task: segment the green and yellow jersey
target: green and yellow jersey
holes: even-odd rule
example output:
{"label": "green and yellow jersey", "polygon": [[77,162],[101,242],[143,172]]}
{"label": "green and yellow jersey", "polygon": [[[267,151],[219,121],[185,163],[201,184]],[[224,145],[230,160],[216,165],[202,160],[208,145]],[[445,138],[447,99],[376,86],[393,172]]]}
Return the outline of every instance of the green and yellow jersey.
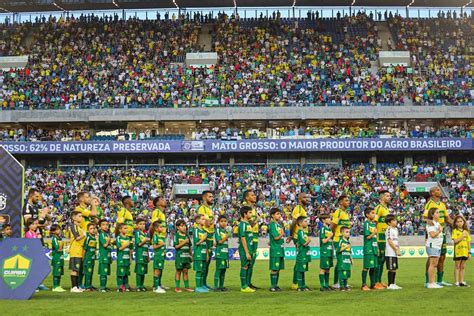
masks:
{"label": "green and yellow jersey", "polygon": [[249,253],[251,253],[251,250],[253,246],[253,234],[252,229],[249,223],[245,221],[241,220],[239,224],[238,230],[239,244],[239,251],[244,254],[244,250],[241,238],[243,237],[245,238]]}
{"label": "green and yellow jersey", "polygon": [[109,243],[106,247],[107,242],[111,239],[110,235],[108,232],[100,231],[99,234],[99,263],[106,264],[111,264],[111,255],[112,245]]}
{"label": "green and yellow jersey", "polygon": [[295,206],[292,212],[292,219],[295,220],[299,217],[303,216],[306,217],[307,217],[307,213],[305,209],[302,205],[299,205]]}
{"label": "green and yellow jersey", "polygon": [[[307,213],[303,206],[299,205],[298,205],[296,206],[295,206],[292,212],[292,220],[295,221],[298,217],[302,216],[307,217]],[[300,229],[295,229],[295,230],[292,237],[294,241],[295,240],[297,239],[298,230]]]}
{"label": "green and yellow jersey", "polygon": [[153,236],[152,241],[152,245],[161,245],[161,247],[154,249],[154,260],[156,261],[160,261],[165,260],[166,240],[166,239],[161,236],[160,235],[155,233]]}
{"label": "green and yellow jersey", "polygon": [[270,257],[284,257],[284,249],[283,247],[284,239],[283,237],[277,240],[274,238],[278,238],[284,230],[282,225],[276,221],[272,220],[270,223],[269,227],[270,243]]}
{"label": "green and yellow jersey", "polygon": [[[116,238],[117,252],[117,265],[120,266],[130,266],[131,261],[130,254],[130,250],[132,249],[131,238],[127,236],[124,237],[120,235]],[[119,249],[124,246],[125,246],[125,248],[121,250]]]}
{"label": "green and yellow jersey", "polygon": [[228,239],[221,243],[218,243],[225,238],[229,238],[229,234],[226,230],[219,227],[217,227],[215,231],[215,242],[216,240],[215,257],[217,259],[223,259],[228,260],[229,256],[228,251]]}
{"label": "green and yellow jersey", "polygon": [[297,256],[296,260],[301,263],[304,263],[311,262],[311,257],[310,246],[305,244],[308,240],[308,232],[302,229],[301,228],[298,232],[297,237]]}
{"label": "green and yellow jersey", "polygon": [[140,242],[141,243],[147,239],[148,237],[144,232],[137,230],[136,230],[134,234],[135,259],[136,263],[146,264],[149,260],[149,256],[148,252],[149,244],[150,243],[146,242],[140,246]]}
{"label": "green and yellow jersey", "polygon": [[364,255],[378,255],[378,250],[377,237],[375,236],[369,239],[369,237],[376,229],[376,223],[372,221],[365,220],[363,225],[364,229],[363,233],[364,235]]}
{"label": "green and yellow jersey", "polygon": [[339,242],[339,241],[341,237],[341,229],[342,227],[346,227],[351,228],[350,216],[346,211],[339,208],[332,214],[332,217],[331,222],[336,225],[337,225],[334,232],[334,236],[333,239],[335,243]]}
{"label": "green and yellow jersey", "polygon": [[194,261],[206,261],[207,259],[207,246],[206,242],[199,244],[198,243],[204,238],[208,238],[206,231],[205,230],[198,227],[195,227],[193,231],[193,257]]}
{"label": "green and yellow jersey", "polygon": [[250,220],[251,228],[252,233],[254,234],[253,239],[253,245],[257,246],[258,244],[259,234],[258,215],[255,206],[249,204],[245,202],[243,202],[242,205],[244,206],[248,206],[252,208],[252,215]]}
{"label": "green and yellow jersey", "polygon": [[[192,258],[191,257],[191,251],[190,244],[186,244],[179,249],[176,249],[176,261],[177,261],[181,263],[190,263]],[[189,237],[185,234],[181,234],[179,231],[175,233],[174,238],[174,244],[175,246],[179,245],[182,241],[186,240]]]}
{"label": "green and yellow jersey", "polygon": [[212,209],[208,206],[203,204],[201,205],[200,205],[198,209],[197,214],[200,214],[204,216],[205,220],[210,222],[210,227],[203,226],[203,230],[208,233],[208,239],[213,240],[213,236],[215,231],[215,224],[214,213]]}
{"label": "green and yellow jersey", "polygon": [[85,239],[84,238],[78,241],[76,239],[79,237],[84,235],[84,230],[81,228],[83,224],[79,225],[73,224],[71,228],[70,233],[71,238],[70,245],[69,253],[71,258],[83,258],[83,254],[84,244]]}
{"label": "green and yellow jersey", "polygon": [[126,208],[122,208],[118,211],[117,216],[117,223],[124,223],[128,228],[127,236],[131,237],[133,236],[134,226],[134,222],[132,213],[127,209]]}
{"label": "green and yellow jersey", "polygon": [[376,219],[377,223],[376,227],[377,231],[377,241],[381,243],[385,243],[386,242],[385,233],[389,225],[385,223],[386,216],[390,213],[388,208],[382,204],[378,204],[375,208]]}
{"label": "green and yellow jersey", "polygon": [[447,210],[445,203],[441,201],[437,202],[431,199],[429,199],[425,205],[424,210],[423,217],[427,220],[428,212],[431,208],[435,208],[438,209],[439,213],[439,223],[444,229],[446,218],[449,216]]}
{"label": "green and yellow jersey", "polygon": [[63,266],[64,264],[64,251],[62,246],[63,242],[59,236],[53,235],[51,241],[52,258],[51,265],[54,266]]}
{"label": "green and yellow jersey", "polygon": [[90,207],[88,207],[84,205],[79,205],[73,210],[82,214],[83,220],[81,224],[81,228],[85,231],[87,231],[87,225],[91,222],[91,218],[90,216],[91,212]]}
{"label": "green and yellow jersey", "polygon": [[[457,258],[462,257],[466,257],[466,259],[469,255],[471,238],[468,230],[468,234],[461,241],[456,244],[454,244],[454,257]],[[452,239],[454,240],[460,238],[463,234],[463,230],[459,230],[457,228],[453,230],[452,235]]]}
{"label": "green and yellow jersey", "polygon": [[97,244],[97,237],[93,236],[88,233],[84,243],[84,260],[83,258],[84,265],[92,265],[96,259]]}
{"label": "green and yellow jersey", "polygon": [[326,242],[323,240],[327,238],[332,234],[332,230],[328,227],[323,225],[320,232],[320,249],[321,257],[331,257],[331,259],[334,255],[333,248],[333,238],[331,238]]}
{"label": "green and yellow jersey", "polygon": [[165,229],[160,233],[160,237],[166,238],[166,218],[165,212],[158,208],[152,212],[151,222],[153,223],[158,220],[162,222],[162,227],[164,227]]}
{"label": "green and yellow jersey", "polygon": [[349,241],[343,238],[339,238],[341,239],[338,242],[338,251],[337,255],[338,261],[337,260],[338,268],[340,271],[347,271],[351,270],[352,261],[351,256],[351,245]]}

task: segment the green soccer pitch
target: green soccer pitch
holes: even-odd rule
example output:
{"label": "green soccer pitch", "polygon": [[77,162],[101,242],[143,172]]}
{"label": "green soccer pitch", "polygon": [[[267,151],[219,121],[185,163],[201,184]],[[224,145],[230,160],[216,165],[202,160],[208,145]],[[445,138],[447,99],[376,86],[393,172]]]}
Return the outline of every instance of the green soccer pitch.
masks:
{"label": "green soccer pitch", "polygon": [[[275,293],[269,292],[269,278],[268,261],[256,261],[253,284],[262,288],[255,293],[240,293],[239,268],[239,261],[231,261],[231,268],[227,271],[225,284],[231,291],[226,293],[176,293],[171,289],[165,294],[156,294],[152,292],[124,293],[113,292],[109,293],[89,292],[74,294],[69,292],[61,293],[54,293],[50,291],[39,291],[28,301],[0,301],[0,315],[127,315],[138,314],[149,315],[153,313],[159,315],[233,315],[267,314],[280,315],[285,312],[289,315],[314,315],[318,314],[333,315],[365,315],[377,313],[379,315],[393,314],[402,315],[412,314],[425,315],[455,314],[460,315],[474,315],[474,288],[454,287],[428,290],[423,287],[425,259],[402,259],[400,263],[400,268],[397,274],[397,284],[404,288],[399,291],[376,291],[364,292],[360,291],[362,260],[356,260],[352,270],[353,277],[348,282],[354,289],[350,292],[320,292],[318,276],[319,270],[319,261],[315,260],[310,265],[310,269],[306,276],[307,285],[312,288],[313,292],[298,292],[289,290],[294,261],[286,260],[286,270],[281,272],[279,285],[284,291]],[[174,262],[167,262],[164,272],[163,284],[173,289],[174,285]],[[453,283],[453,260],[447,257],[445,271],[445,280]],[[466,269],[466,282],[474,284],[474,261],[469,260]],[[108,288],[116,289],[115,270],[108,279]],[[68,271],[61,281],[63,288],[70,289],[70,282]],[[212,262],[208,284],[213,285],[214,262]],[[146,284],[149,290],[152,284],[152,273],[147,274]],[[50,275],[45,282],[47,287],[52,287],[52,278]],[[190,271],[190,284],[194,287],[194,272]],[[136,283],[133,272],[129,279],[133,288]],[[98,286],[98,279],[95,275],[94,286]],[[387,275],[384,270],[384,283]]]}

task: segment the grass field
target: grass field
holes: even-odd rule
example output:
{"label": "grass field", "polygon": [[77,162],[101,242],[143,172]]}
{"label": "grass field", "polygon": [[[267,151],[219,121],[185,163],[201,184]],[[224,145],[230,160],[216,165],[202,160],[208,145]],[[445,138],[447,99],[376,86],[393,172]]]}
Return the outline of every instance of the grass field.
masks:
{"label": "grass field", "polygon": [[[210,293],[206,294],[188,293],[177,294],[171,291],[165,294],[156,294],[152,292],[140,293],[103,293],[93,292],[77,294],[67,293],[57,293],[43,291],[36,293],[30,301],[0,301],[0,315],[65,315],[115,315],[148,314],[168,315],[173,314],[190,315],[225,315],[271,314],[310,315],[320,314],[331,315],[366,315],[370,313],[407,315],[408,314],[439,315],[443,314],[474,315],[474,288],[457,288],[453,287],[436,290],[428,290],[423,287],[425,259],[405,259],[400,261],[400,269],[397,276],[397,284],[404,288],[399,291],[384,291],[360,292],[360,285],[362,260],[355,260],[352,272],[353,276],[349,282],[355,289],[351,292],[320,292],[318,278],[319,264],[317,260],[312,262],[306,277],[307,283],[315,291],[299,293],[288,289],[292,275],[293,261],[286,261],[287,269],[281,273],[280,284],[284,291],[279,293],[268,292],[269,282],[268,261],[257,261],[254,277],[254,285],[264,288],[252,294],[239,293],[239,261],[231,261],[231,267],[226,276],[226,285],[231,291],[227,293]],[[171,288],[174,284],[174,262],[168,262],[164,271],[163,283]],[[445,280],[453,283],[453,261],[447,258],[446,265]],[[474,284],[474,265],[471,259],[467,265],[466,282]],[[62,280],[63,287],[69,289],[70,280],[67,274]],[[115,287],[115,277],[110,277],[108,287]],[[146,283],[150,288],[152,283],[152,275],[148,274]],[[52,284],[52,278],[48,277],[45,283],[49,288]],[[213,261],[210,280],[213,285],[214,263]],[[190,272],[191,285],[194,285],[194,273]],[[130,277],[132,286],[134,286],[135,276]],[[96,277],[94,285],[99,284]]]}

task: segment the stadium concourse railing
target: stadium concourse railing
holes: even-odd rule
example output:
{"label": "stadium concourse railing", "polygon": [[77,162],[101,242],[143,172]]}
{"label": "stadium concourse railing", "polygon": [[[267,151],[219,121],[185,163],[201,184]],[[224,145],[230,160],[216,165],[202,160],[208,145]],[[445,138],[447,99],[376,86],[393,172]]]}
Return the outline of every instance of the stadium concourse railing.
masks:
{"label": "stadium concourse railing", "polygon": [[182,107],[126,108],[122,107],[78,109],[65,110],[61,109],[39,109],[27,111],[23,110],[17,111],[0,111],[0,123],[73,122],[94,122],[117,121],[127,122],[150,121],[201,121],[272,120],[354,120],[372,119],[376,120],[385,119],[437,119],[441,120],[450,119],[474,119],[474,106],[441,106],[433,107],[406,105],[404,106],[287,106],[228,107]]}
{"label": "stadium concourse railing", "polygon": [[139,137],[123,137],[123,135],[110,135],[106,136],[92,135],[90,139],[76,139],[72,137],[63,137],[59,139],[54,139],[51,137],[32,138],[5,139],[0,136],[0,142],[72,142],[83,141],[96,142],[147,141],[174,141],[178,140],[187,141],[203,141],[207,140],[218,141],[265,140],[297,140],[336,139],[342,140],[351,139],[409,139],[442,138],[473,138],[474,136],[471,132],[467,132],[466,135],[461,136],[443,135],[439,136],[433,135],[425,135],[421,133],[419,136],[407,135],[381,134],[375,134],[368,136],[362,136],[345,134],[337,135],[321,135],[317,134],[313,135],[309,134],[303,135],[252,135],[248,137],[236,136],[210,136],[199,138],[186,138],[186,135],[182,134],[165,134],[141,138]]}
{"label": "stadium concourse railing", "polygon": [[[334,107],[357,106],[367,107],[376,106],[406,106],[402,103],[392,102],[375,103],[351,102],[348,104],[329,102],[331,103],[294,103],[278,104],[274,103],[252,104],[237,104],[232,105],[228,104],[203,104],[179,105],[170,103],[166,104],[154,104],[144,103],[146,104],[133,103],[121,105],[82,104],[80,105],[75,104],[57,105],[52,105],[38,104],[32,107],[26,106],[11,107],[7,106],[2,108],[0,106],[0,110],[10,111],[21,110],[61,110],[84,109],[126,109],[171,108],[227,108],[250,107]],[[452,105],[441,102],[430,103],[429,105],[423,105],[413,104],[416,106],[474,106],[474,99],[473,102]]]}

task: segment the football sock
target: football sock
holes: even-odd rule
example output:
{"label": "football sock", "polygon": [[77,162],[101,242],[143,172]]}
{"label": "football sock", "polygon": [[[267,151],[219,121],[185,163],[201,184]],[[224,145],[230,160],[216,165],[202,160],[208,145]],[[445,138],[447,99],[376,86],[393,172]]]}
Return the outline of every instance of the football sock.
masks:
{"label": "football sock", "polygon": [[437,272],[437,282],[439,283],[443,282],[443,278],[444,272]]}
{"label": "football sock", "polygon": [[92,281],[92,275],[85,275],[84,277],[85,281],[84,283],[84,287],[87,289],[91,288],[92,284],[91,285]]}
{"label": "football sock", "polygon": [[107,276],[104,275],[100,275],[100,287],[101,289],[105,289],[107,285]]}
{"label": "football sock", "polygon": [[54,277],[53,278],[53,288],[59,287],[60,285],[60,277],[56,276]]}
{"label": "football sock", "polygon": [[157,278],[158,286],[160,286],[163,284],[161,283],[163,271],[161,270],[160,269],[160,274]]}
{"label": "football sock", "polygon": [[221,280],[221,270],[216,269],[214,276],[214,288],[219,288],[220,278]]}
{"label": "football sock", "polygon": [[293,284],[297,284],[297,276],[296,267],[296,263],[293,270]]}
{"label": "football sock", "polygon": [[394,277],[395,273],[391,271],[389,271],[388,274],[388,285],[394,284]]}
{"label": "football sock", "polygon": [[376,272],[376,268],[372,268],[370,269],[369,270],[370,282],[370,286],[371,288],[375,286],[376,282],[376,275],[375,277]]}
{"label": "football sock", "polygon": [[297,272],[297,276],[298,288],[303,289],[305,288],[304,279],[304,273],[302,272]]}
{"label": "football sock", "polygon": [[382,282],[383,270],[383,266],[385,262],[385,256],[381,256],[379,257],[378,258],[378,269],[377,282]]}
{"label": "football sock", "polygon": [[326,286],[325,281],[325,274],[319,274],[320,287],[323,288],[327,287]]}
{"label": "football sock", "polygon": [[329,287],[330,274],[329,272],[325,272],[324,276],[325,282],[326,287]]}
{"label": "football sock", "polygon": [[277,275],[276,273],[272,273],[272,271],[270,275],[271,283],[271,288],[276,288],[277,284]]}
{"label": "football sock", "polygon": [[195,278],[196,282],[196,286],[197,288],[201,288],[202,286],[202,271],[196,271],[196,275]]}
{"label": "football sock", "polygon": [[367,283],[367,277],[368,271],[366,270],[362,270],[362,285],[366,285]]}
{"label": "football sock", "polygon": [[141,288],[141,275],[137,274],[136,275],[136,286],[137,288]]}
{"label": "football sock", "polygon": [[219,288],[224,288],[225,275],[226,271],[227,270],[223,269],[222,268],[219,282]]}
{"label": "football sock", "polygon": [[207,288],[207,281],[208,273],[209,263],[206,261],[205,260],[203,267],[204,268],[202,272],[202,280],[203,286],[206,286]]}
{"label": "football sock", "polygon": [[241,268],[240,272],[241,286],[242,290],[243,289],[248,287],[248,285],[247,270],[242,268]]}
{"label": "football sock", "polygon": [[248,281],[248,284],[252,284],[251,279],[252,281],[253,271],[254,262],[252,258],[250,265],[248,269],[247,277]]}
{"label": "football sock", "polygon": [[72,288],[77,287],[78,285],[78,276],[75,276],[71,275],[71,282]]}

